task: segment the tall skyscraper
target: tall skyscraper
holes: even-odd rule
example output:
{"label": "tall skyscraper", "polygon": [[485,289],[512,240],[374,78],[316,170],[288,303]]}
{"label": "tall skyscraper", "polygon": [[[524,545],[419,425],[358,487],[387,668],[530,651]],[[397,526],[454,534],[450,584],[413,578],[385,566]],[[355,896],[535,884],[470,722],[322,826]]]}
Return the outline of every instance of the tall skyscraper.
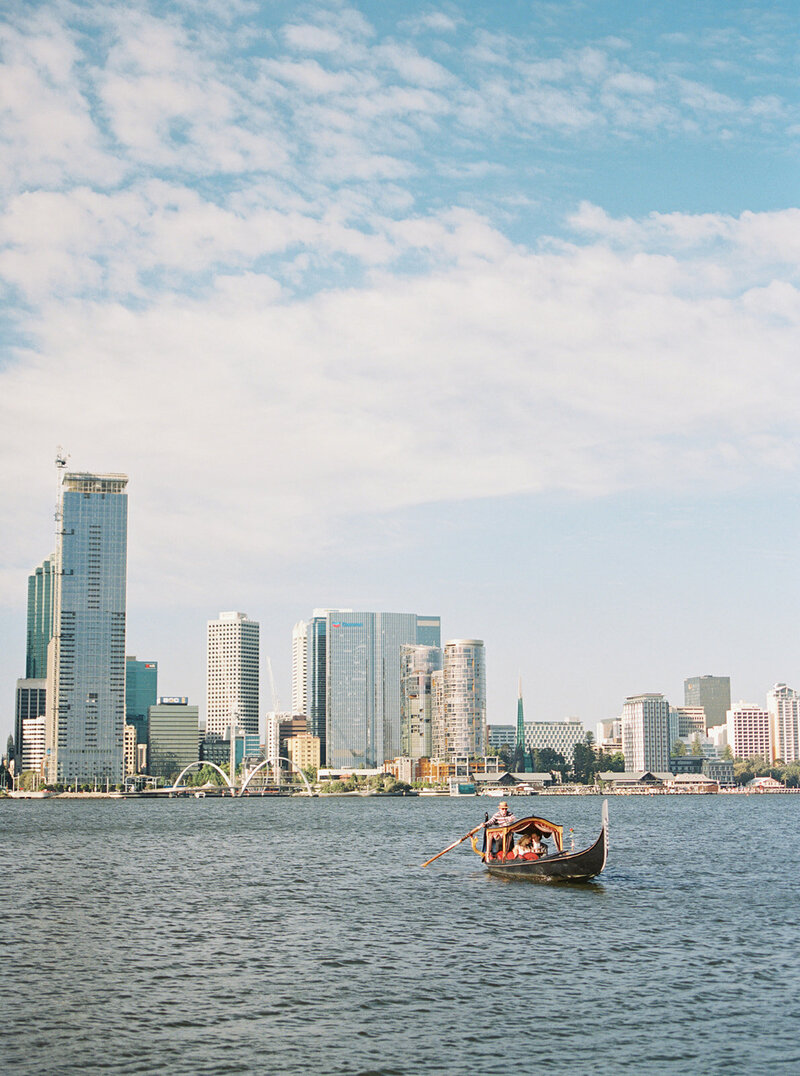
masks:
{"label": "tall skyscraper", "polygon": [[433,752],[436,757],[471,756],[485,754],[487,747],[486,716],[486,678],[484,645],[481,639],[455,639],[444,644],[442,671],[434,673],[432,679],[433,705]]}
{"label": "tall skyscraper", "polygon": [[95,779],[122,782],[124,765],[126,589],[127,529],[127,475],[64,472],[60,489],[58,547],[56,551],[53,636],[48,649],[46,758],[46,775],[49,782],[86,783]]}
{"label": "tall skyscraper", "polygon": [[157,692],[158,663],[154,661],[140,661],[134,656],[127,656],[125,665],[126,677],[126,723],[135,728],[137,744],[146,744],[148,735],[148,709],[156,704]]}
{"label": "tall skyscraper", "polygon": [[439,641],[439,618],[396,613],[357,612],[342,610],[316,610],[308,626],[308,688],[309,732],[320,738],[322,756],[329,767],[372,768],[400,754],[400,653],[402,645],[423,642],[435,646]]}
{"label": "tall skyscraper", "polygon": [[621,715],[623,748],[626,772],[644,771],[665,772],[669,769],[670,746],[669,741],[669,703],[662,694],[647,693],[627,698]]}
{"label": "tall skyscraper", "polygon": [[775,759],[780,759],[785,763],[800,761],[800,693],[783,684],[777,684],[767,695],[767,709],[770,715],[772,756]]}
{"label": "tall skyscraper", "polygon": [[292,632],[292,693],[291,700],[292,712],[299,714],[308,714],[308,662],[309,640],[309,625],[307,621],[302,620],[294,625]]}
{"label": "tall skyscraper", "polygon": [[442,650],[436,646],[405,644],[401,648],[401,755],[415,759],[432,756],[432,673],[442,667]]}
{"label": "tall skyscraper", "polygon": [[245,733],[259,735],[259,624],[240,612],[222,612],[217,620],[208,622],[207,669],[208,694],[206,738],[225,738],[235,715],[237,727]]}
{"label": "tall skyscraper", "polygon": [[28,580],[26,659],[26,671],[25,675],[27,679],[45,679],[47,675],[47,649],[53,633],[54,607],[54,579],[55,555],[53,554],[34,570]]}
{"label": "tall skyscraper", "polygon": [[727,719],[727,712],[731,707],[730,677],[722,677],[707,675],[691,678],[684,681],[684,707],[703,707],[706,715],[706,728],[713,726],[725,724]]}
{"label": "tall skyscraper", "polygon": [[516,738],[515,745],[516,749],[524,749],[525,743],[524,710],[523,703],[521,674],[519,678],[518,689],[517,716],[516,729]]}

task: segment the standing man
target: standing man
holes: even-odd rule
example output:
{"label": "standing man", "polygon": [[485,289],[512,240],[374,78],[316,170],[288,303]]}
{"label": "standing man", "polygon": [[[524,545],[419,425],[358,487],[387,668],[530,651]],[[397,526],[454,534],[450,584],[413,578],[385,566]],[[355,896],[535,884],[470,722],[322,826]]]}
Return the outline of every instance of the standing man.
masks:
{"label": "standing man", "polygon": [[507,801],[501,801],[498,806],[498,811],[484,824],[487,826],[505,826],[510,825],[517,821],[516,817],[509,811],[509,807]]}

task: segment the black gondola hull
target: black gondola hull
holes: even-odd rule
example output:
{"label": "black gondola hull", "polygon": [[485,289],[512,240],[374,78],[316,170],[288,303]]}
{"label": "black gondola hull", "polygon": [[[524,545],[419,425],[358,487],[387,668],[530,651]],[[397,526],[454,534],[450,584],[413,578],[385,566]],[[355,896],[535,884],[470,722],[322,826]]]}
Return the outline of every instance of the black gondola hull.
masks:
{"label": "black gondola hull", "polygon": [[514,859],[486,861],[486,869],[493,874],[509,878],[522,878],[531,880],[580,882],[587,881],[601,873],[606,864],[607,852],[606,826],[603,830],[597,840],[592,846],[578,852],[560,853],[535,860]]}

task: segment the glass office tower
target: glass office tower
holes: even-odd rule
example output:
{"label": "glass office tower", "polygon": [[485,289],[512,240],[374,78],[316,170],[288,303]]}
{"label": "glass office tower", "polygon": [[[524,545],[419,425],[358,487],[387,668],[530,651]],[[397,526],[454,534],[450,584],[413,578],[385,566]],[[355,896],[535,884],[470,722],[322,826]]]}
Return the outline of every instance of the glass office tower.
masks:
{"label": "glass office tower", "polygon": [[54,566],[55,556],[51,555],[29,576],[28,583],[26,654],[26,679],[45,679],[47,674],[47,649],[53,633],[53,621],[54,609],[53,596]]}
{"label": "glass office tower", "polygon": [[156,704],[158,667],[157,662],[137,660],[135,656],[127,656],[126,661],[126,723],[135,727],[137,744],[148,744],[148,709]]}
{"label": "glass office tower", "polygon": [[62,480],[54,598],[54,633],[48,651],[47,727],[45,767],[48,781],[63,783],[101,781],[122,782],[124,765],[126,589],[127,527],[127,476],[119,474],[64,473]]}

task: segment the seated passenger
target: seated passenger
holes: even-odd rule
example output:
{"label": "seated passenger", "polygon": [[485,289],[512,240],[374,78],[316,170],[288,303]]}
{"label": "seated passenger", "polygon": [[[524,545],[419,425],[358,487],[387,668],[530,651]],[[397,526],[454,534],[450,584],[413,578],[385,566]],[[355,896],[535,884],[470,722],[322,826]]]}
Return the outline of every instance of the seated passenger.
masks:
{"label": "seated passenger", "polygon": [[545,842],[544,837],[541,833],[535,832],[532,836],[532,850],[539,856],[547,856],[549,849]]}
{"label": "seated passenger", "polygon": [[517,845],[515,851],[516,858],[532,859],[537,858],[534,846],[534,838],[530,835],[524,835]]}

